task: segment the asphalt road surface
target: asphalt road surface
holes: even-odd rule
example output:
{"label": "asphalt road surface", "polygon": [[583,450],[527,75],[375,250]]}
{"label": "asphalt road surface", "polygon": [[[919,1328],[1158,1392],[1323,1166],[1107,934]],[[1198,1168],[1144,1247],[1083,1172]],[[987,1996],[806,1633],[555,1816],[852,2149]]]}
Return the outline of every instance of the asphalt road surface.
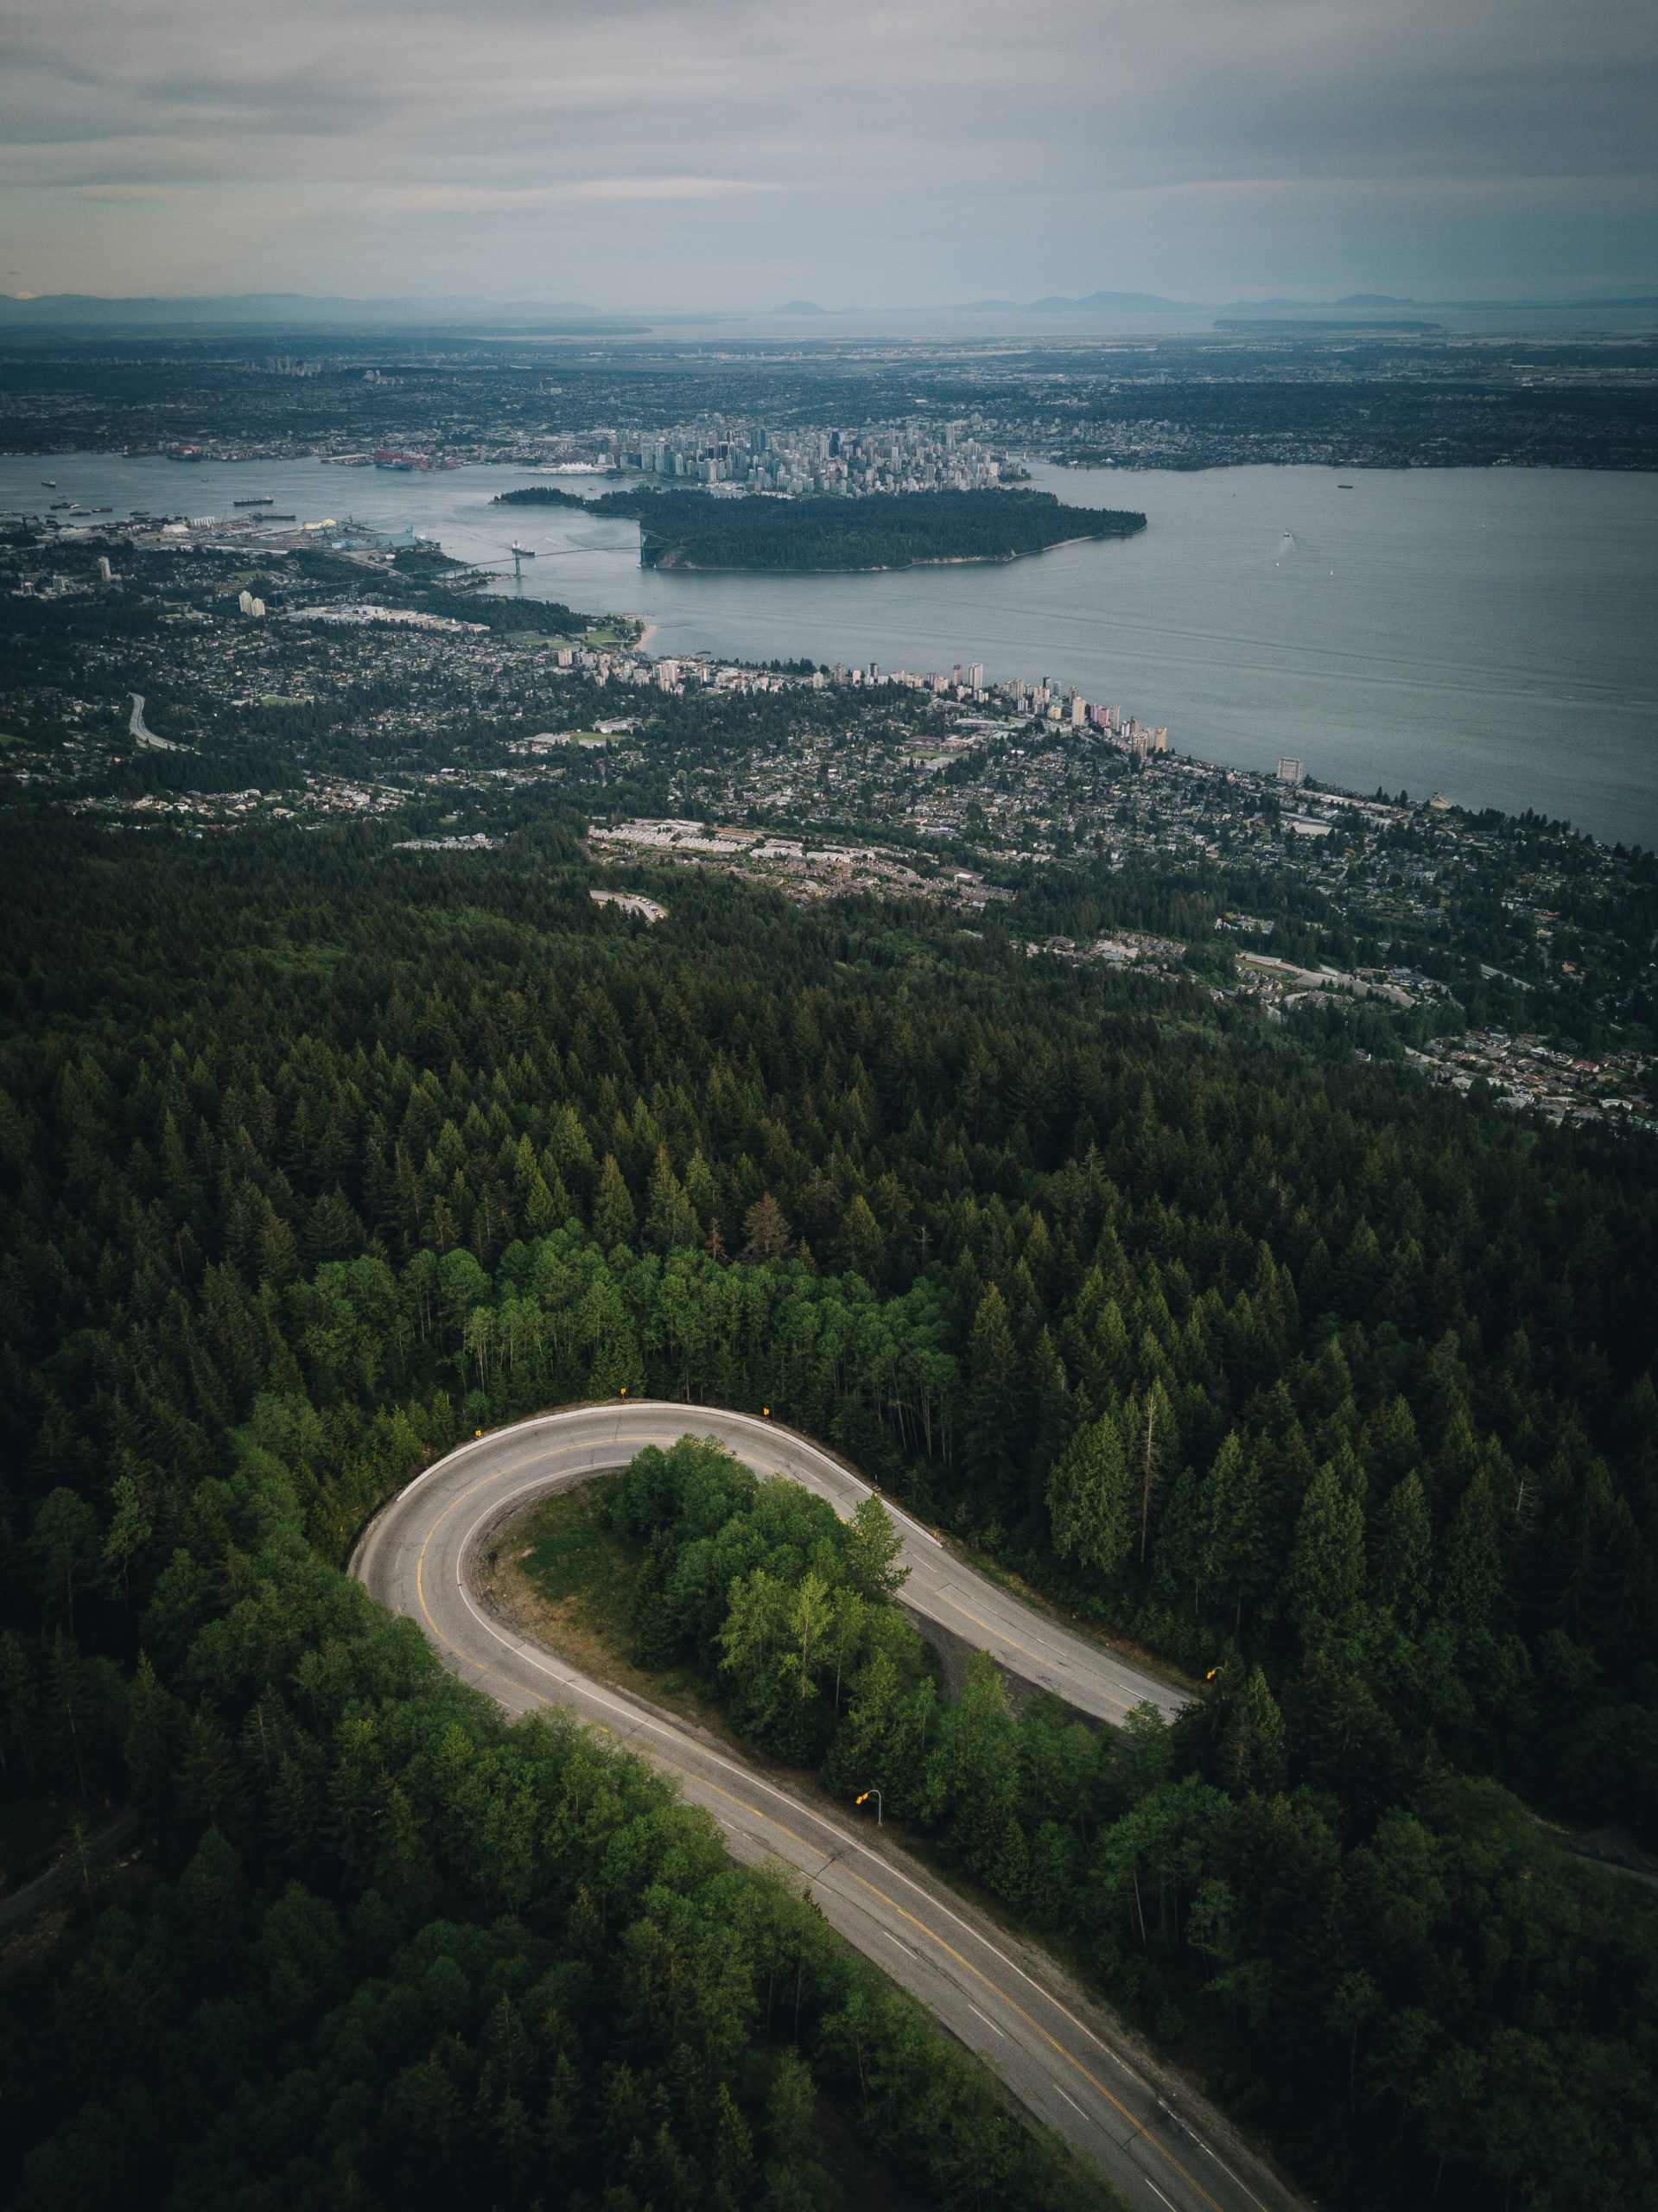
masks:
{"label": "asphalt road surface", "polygon": [[160,738],[149,729],[144,719],[145,696],[135,692],[129,695],[132,702],[129,726],[130,733],[137,741],[141,748],[156,749],[185,749],[173,741]]}
{"label": "asphalt road surface", "polygon": [[[428,1469],[376,1518],[357,1548],[352,1570],[387,1607],[419,1620],[448,1667],[517,1715],[552,1702],[607,1730],[677,1782],[684,1798],[711,1814],[739,1862],[780,1861],[802,1874],[824,1917],[988,2063],[1028,2111],[1094,2162],[1131,2206],[1174,2212],[1287,2212],[1301,2203],[1191,2090],[1128,2047],[1107,2018],[1040,1954],[1015,1942],[880,1835],[861,1815],[832,1814],[641,1700],[588,1678],[492,1615],[471,1588],[471,1565],[492,1529],[537,1496],[625,1465],[645,1444],[668,1444],[687,1433],[715,1436],[759,1471],[786,1472],[850,1515],[869,1487],[805,1440],[750,1415],[654,1402],[570,1410],[489,1434]],[[1089,1713],[1116,1720],[1145,1697],[1171,1713],[1180,1700],[1167,1687],[1051,1624],[961,1564],[920,1524],[893,1508],[905,1540],[906,1601]]]}

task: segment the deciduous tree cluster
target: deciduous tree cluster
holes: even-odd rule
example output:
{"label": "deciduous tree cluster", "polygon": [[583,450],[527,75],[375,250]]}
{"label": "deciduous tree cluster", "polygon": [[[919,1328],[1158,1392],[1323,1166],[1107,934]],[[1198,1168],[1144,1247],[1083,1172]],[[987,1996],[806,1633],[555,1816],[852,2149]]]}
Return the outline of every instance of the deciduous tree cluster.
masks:
{"label": "deciduous tree cluster", "polygon": [[[1148,1704],[1120,1732],[1088,1727],[1049,1696],[1015,1706],[993,1662],[977,1654],[959,1696],[941,1695],[918,1634],[892,1601],[901,1592],[893,1522],[873,1500],[849,1526],[797,1484],[756,1478],[715,1444],[686,1440],[669,1452],[645,1451],[607,1494],[610,1524],[640,1558],[632,1600],[636,1655],[646,1665],[696,1662],[740,1730],[777,1756],[813,1766],[848,1798],[880,1789],[886,1810],[924,1831],[951,1861],[1089,1965],[1099,1984],[1168,2040],[1201,2054],[1205,2068],[1338,2202],[1412,2204],[1444,2185],[1466,2202],[1521,2190],[1534,2205],[1616,2204],[1650,2200],[1655,2052],[1648,2010],[1658,1984],[1658,1915],[1631,1912],[1613,1877],[1583,1878],[1507,1790],[1453,1773],[1391,1720],[1336,1641],[1325,1639],[1278,1702],[1260,1666],[1229,1665],[1211,1697],[1167,1728]],[[1068,1448],[1064,1491],[1102,1478],[1121,1503],[1107,1540],[1115,1555],[1133,1548],[1131,1469],[1110,1425]],[[1594,2082],[1595,2171],[1588,2171],[1571,2081]]]}

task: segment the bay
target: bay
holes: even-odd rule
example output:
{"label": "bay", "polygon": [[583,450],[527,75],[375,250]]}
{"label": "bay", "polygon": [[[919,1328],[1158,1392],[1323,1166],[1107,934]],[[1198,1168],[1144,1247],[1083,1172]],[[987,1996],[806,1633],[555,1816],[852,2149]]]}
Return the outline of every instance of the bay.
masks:
{"label": "bay", "polygon": [[161,457],[0,456],[0,506],[40,508],[54,498],[198,515],[232,513],[233,499],[264,492],[303,519],[352,516],[380,530],[420,529],[459,557],[509,566],[512,537],[536,549],[521,581],[495,587],[590,611],[635,612],[654,626],[652,652],[867,663],[920,672],[981,661],[989,678],[1045,676],[1169,728],[1171,746],[1202,757],[1258,768],[1293,753],[1322,780],[1566,817],[1602,838],[1658,845],[1658,475],[1481,469],[1371,472],[1270,467],[1177,474],[1035,469],[1034,482],[1074,504],[1142,508],[1150,526],[1135,539],[1072,544],[1020,561],[840,576],[702,575],[639,569],[636,524],[566,510],[496,509],[493,494],[524,475],[484,466],[421,475],[334,468],[309,461],[181,465]]}

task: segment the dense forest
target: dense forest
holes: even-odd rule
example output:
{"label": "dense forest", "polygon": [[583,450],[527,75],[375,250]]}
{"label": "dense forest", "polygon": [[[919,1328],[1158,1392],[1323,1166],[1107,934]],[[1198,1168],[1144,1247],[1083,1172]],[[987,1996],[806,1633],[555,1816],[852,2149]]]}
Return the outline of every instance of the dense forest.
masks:
{"label": "dense forest", "polygon": [[1143,513],[1061,505],[1052,493],[1018,490],[905,493],[869,499],[825,497],[727,499],[701,493],[647,490],[607,493],[591,503],[594,512],[636,517],[641,526],[641,564],[649,567],[753,570],[839,571],[902,568],[924,563],[1008,559],[1075,539],[1128,537],[1147,526]]}
{"label": "dense forest", "polygon": [[[1646,1146],[1534,1128],[1239,1017],[1022,957],[928,908],[800,910],[727,881],[679,877],[655,930],[594,907],[575,836],[543,826],[485,859],[397,854],[372,827],[200,841],[57,823],[7,833],[10,922],[0,1020],[1,1743],[8,1789],[48,1785],[84,1806],[134,1796],[157,1825],[156,1877],[0,1998],[8,2133],[31,2204],[423,2200],[486,2159],[494,2202],[531,2203],[553,2159],[591,2204],[807,2202],[784,2177],[849,2107],[934,2202],[1043,2202],[1066,2187],[923,2028],[785,1900],[726,1869],[707,1833],[639,1773],[553,1726],[508,1731],[342,1577],[352,1538],[378,1501],[459,1434],[547,1404],[632,1389],[773,1408],[1058,1599],[1214,1680],[1189,1722],[1142,1740],[1091,1736],[1041,1706],[1016,1719],[981,1672],[940,1733],[985,1782],[970,1821],[870,1707],[907,1811],[1013,1909],[1067,1944],[1333,2202],[1610,2208],[1658,2201],[1658,1929],[1645,1891],[1571,1859],[1529,1811],[1658,1827],[1658,1430],[1648,1288],[1658,1185]],[[724,1633],[730,1591],[663,1635]],[[892,1697],[920,1695],[912,1652],[893,1646]],[[789,1747],[838,1773],[833,1732]]]}
{"label": "dense forest", "polygon": [[[451,1682],[410,1624],[393,1623],[303,1545],[291,1484],[274,1457],[244,1452],[237,1473],[210,1488],[229,1592],[188,1548],[175,1549],[142,1616],[149,1644],[127,1694],[124,1764],[179,1872],[98,1918],[49,1993],[26,1970],[4,1990],[5,2180],[25,2207],[453,2205],[459,2190],[504,2205],[830,2208],[848,2201],[835,2166],[889,2188],[903,2175],[937,2203],[1072,2204],[1089,2185],[1024,2133],[919,2015],[831,1938],[812,1909],[783,1884],[731,1869],[716,1835],[640,1767],[562,1726],[504,1726],[484,1700]],[[96,1713],[101,1672],[57,1630],[52,1690]]]}
{"label": "dense forest", "polygon": [[[1476,2155],[1540,2203],[1638,2201],[1650,2141],[1591,2182],[1553,2113],[1521,2124],[1511,2100],[1575,2069],[1639,2129],[1639,2074],[1623,2076],[1622,2038],[1642,2034],[1641,2005],[1651,1998],[1652,1937],[1628,1945],[1610,1885],[1583,1890],[1515,1799],[1498,1788],[1419,1764],[1367,1724],[1332,1653],[1303,1673],[1280,1707],[1260,1668],[1231,1663],[1215,1697],[1168,1729],[1147,1705],[1120,1732],[1087,1728],[1051,1696],[1015,1710],[988,1656],[973,1657],[959,1696],[942,1695],[918,1632],[895,1605],[904,1577],[896,1529],[873,1499],[848,1524],[797,1483],[757,1478],[715,1443],[690,1440],[644,1451],[622,1478],[527,1517],[544,1559],[581,1510],[612,1537],[635,1662],[658,1670],[689,1661],[746,1738],[849,1797],[873,1791],[940,1853],[1065,1948],[1166,2038],[1178,2038],[1345,2202],[1416,2201],[1430,2169],[1404,2154],[1407,2137],[1443,2161]],[[1528,2049],[1496,2037],[1477,2059],[1458,1974],[1473,1931],[1487,1957],[1519,1958],[1546,1994]],[[1081,1430],[1049,1478],[1049,1512],[1060,1548],[1075,1548],[1081,1515],[1098,1528],[1102,1498],[1125,1495],[1122,1449],[1104,1424]],[[1335,2146],[1341,2133],[1384,2169],[1360,2188]],[[1300,1532],[1287,1579],[1299,1587],[1315,1575],[1312,1527]],[[1323,1948],[1318,1964],[1279,1952],[1290,1929]],[[1591,2015],[1572,1999],[1591,1986],[1599,1999]]]}
{"label": "dense forest", "polygon": [[[957,1698],[942,1694],[918,1634],[893,1601],[903,1592],[894,1526],[873,1501],[848,1525],[794,1481],[761,1481],[715,1444],[644,1450],[622,1479],[529,1516],[542,1560],[581,1510],[613,1534],[622,1575],[604,1580],[606,1602],[626,1591],[634,1662],[649,1669],[691,1665],[745,1738],[792,1765],[810,1765],[844,1796],[880,1789],[885,1809],[1086,1967],[1163,2038],[1182,2048],[1341,2203],[1417,2203],[1438,2191],[1447,2166],[1484,2172],[1538,2205],[1639,2203],[1651,2189],[1651,2050],[1630,2066],[1649,2034],[1658,1915],[1629,1929],[1608,1878],[1585,1885],[1511,1794],[1408,1746],[1356,1693],[1347,1653],[1324,1647],[1275,1699],[1261,1667],[1227,1662],[1214,1695],[1168,1727],[1147,1705],[1119,1732],[1088,1727],[1051,1696],[1014,1708],[989,1656],[974,1655]],[[1048,1511],[1061,1549],[1128,1484],[1099,1481],[1102,1458],[1120,1472],[1123,1452],[1104,1425],[1080,1431],[1049,1476]],[[1594,2082],[1606,2137],[1586,2165],[1572,2078]],[[1288,1574],[1305,1587],[1322,1533],[1305,1512]]]}
{"label": "dense forest", "polygon": [[579,495],[550,485],[540,484],[535,486],[514,488],[495,495],[491,503],[496,505],[542,506],[585,507],[590,503]]}

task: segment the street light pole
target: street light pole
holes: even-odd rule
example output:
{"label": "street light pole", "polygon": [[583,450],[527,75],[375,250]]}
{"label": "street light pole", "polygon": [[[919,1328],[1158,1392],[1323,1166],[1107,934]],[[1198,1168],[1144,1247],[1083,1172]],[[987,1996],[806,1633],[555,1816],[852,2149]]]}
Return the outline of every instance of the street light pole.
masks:
{"label": "street light pole", "polygon": [[854,1801],[855,1805],[861,1806],[873,1796],[877,1804],[877,1821],[878,1827],[883,1825],[883,1801],[881,1789],[873,1787],[858,1795]]}

